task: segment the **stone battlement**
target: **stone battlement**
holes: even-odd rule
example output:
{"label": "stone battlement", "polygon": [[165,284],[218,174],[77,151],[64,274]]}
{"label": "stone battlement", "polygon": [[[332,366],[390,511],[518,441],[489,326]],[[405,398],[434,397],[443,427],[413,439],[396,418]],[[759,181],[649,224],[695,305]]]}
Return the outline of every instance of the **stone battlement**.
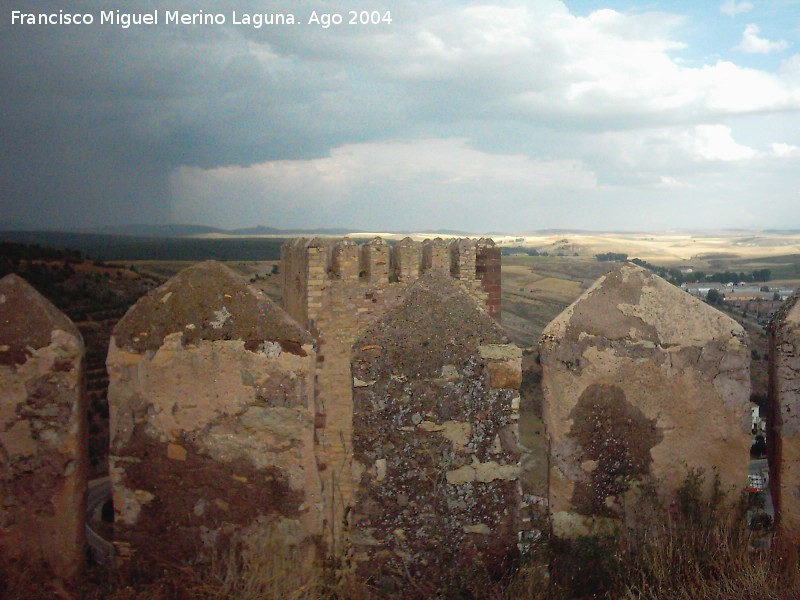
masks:
{"label": "stone battlement", "polygon": [[[691,470],[715,474],[724,491],[738,492],[747,480],[750,443],[750,354],[744,330],[728,317],[638,266],[622,264],[602,277],[546,327],[541,340],[541,397],[522,383],[523,351],[510,342],[499,324],[500,252],[491,240],[466,239],[387,242],[377,237],[365,243],[299,238],[282,246],[283,308],[225,266],[211,261],[191,266],[140,299],[116,325],[109,347],[110,474],[115,515],[114,542],[120,574],[140,578],[161,564],[207,564],[220,548],[269,540],[277,533],[310,564],[315,552],[329,552],[361,576],[399,590],[405,576],[439,590],[475,567],[500,575],[530,522],[527,485],[534,463],[548,465],[547,502],[553,533],[563,538],[631,527],[639,491],[652,489],[666,502]],[[68,579],[78,574],[83,557],[86,477],[84,348],[76,327],[21,279],[11,275],[0,280],[0,453],[8,458],[2,489],[6,511],[0,517],[0,558],[41,557],[55,575]],[[800,476],[800,365],[800,296],[794,295],[772,324],[770,357],[770,463],[779,534],[795,547],[800,539],[800,504],[794,496]],[[530,452],[519,439],[543,422],[543,442]]]}
{"label": "stone battlement", "polygon": [[407,282],[430,270],[450,273],[455,279],[468,280],[481,279],[486,270],[479,268],[489,262],[499,262],[499,254],[493,240],[487,238],[427,239],[422,242],[417,242],[408,237],[391,245],[378,236],[360,245],[349,238],[328,241],[320,238],[296,238],[283,244],[281,259],[292,271],[303,272],[310,278],[331,279],[380,283]]}
{"label": "stone battlement", "polygon": [[408,237],[391,245],[378,236],[360,245],[348,238],[338,240],[310,239],[300,237],[285,243],[281,251],[284,303],[287,309],[301,324],[308,325],[313,322],[320,306],[321,292],[333,282],[345,282],[349,285],[365,285],[381,286],[398,283],[408,284],[429,271],[443,272],[465,283],[470,290],[476,293],[489,314],[499,322],[500,318],[500,251],[491,239],[483,238],[477,240],[469,238],[446,240],[438,238],[416,242]]}
{"label": "stone battlement", "polygon": [[[325,527],[330,539],[339,539],[347,515],[354,502],[359,481],[357,465],[353,461],[353,381],[350,362],[353,345],[361,334],[398,305],[410,289],[432,277],[466,293],[458,293],[469,304],[473,298],[496,323],[500,317],[500,250],[491,239],[456,239],[449,241],[438,238],[418,243],[407,237],[393,245],[377,237],[360,245],[349,239],[332,240],[298,238],[283,244],[281,271],[283,275],[282,293],[284,309],[314,337],[317,349],[315,377],[315,411],[319,425],[315,430],[316,452],[323,483],[323,497],[337,497]],[[449,292],[444,292],[440,301],[449,301]]]}

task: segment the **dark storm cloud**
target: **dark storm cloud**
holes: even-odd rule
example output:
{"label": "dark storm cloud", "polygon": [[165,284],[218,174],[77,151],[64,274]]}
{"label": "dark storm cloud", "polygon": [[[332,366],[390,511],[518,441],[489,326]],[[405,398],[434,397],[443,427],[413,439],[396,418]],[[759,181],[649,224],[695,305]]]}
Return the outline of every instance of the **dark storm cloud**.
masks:
{"label": "dark storm cloud", "polygon": [[[103,2],[37,2],[35,12],[81,11],[95,14],[95,24],[79,26],[12,26],[6,4],[0,28],[0,71],[4,74],[0,98],[4,134],[0,136],[2,221],[41,225],[87,225],[114,222],[170,220],[168,176],[178,166],[246,165],[277,158],[307,158],[324,154],[334,145],[369,136],[376,121],[390,131],[386,99],[369,89],[355,90],[343,68],[299,59],[299,53],[326,53],[324,41],[301,43],[302,36],[286,28],[140,26],[127,29],[98,23],[100,11],[121,6]],[[264,2],[230,2],[222,9],[219,2],[136,3],[139,9],[223,12],[230,18],[231,11],[264,11]],[[302,3],[271,4],[270,10],[301,12]]]}
{"label": "dark storm cloud", "polygon": [[[373,227],[454,227],[479,230],[539,226],[636,227],[644,212],[630,209],[647,200],[649,221],[675,227],[683,221],[719,226],[719,209],[705,198],[738,206],[728,226],[754,225],[749,208],[759,201],[758,173],[769,171],[787,211],[796,204],[800,55],[785,56],[778,71],[742,67],[731,60],[706,61],[679,38],[690,16],[604,10],[577,17],[559,0],[514,2],[328,0],[269,2],[253,0],[39,1],[0,8],[0,223],[71,227],[136,222],[193,222],[234,227],[260,223],[286,227],[361,224]],[[161,12],[159,26],[11,26],[11,9],[37,12],[80,11],[99,16],[101,10]],[[306,23],[311,12],[339,12],[391,8],[392,25],[325,28]],[[252,27],[232,24],[232,13],[294,13],[302,25]],[[162,23],[165,10],[225,14],[226,25],[176,26]],[[738,39],[717,41],[715,48],[731,48]],[[713,22],[703,22],[702,31],[715,32]]]}

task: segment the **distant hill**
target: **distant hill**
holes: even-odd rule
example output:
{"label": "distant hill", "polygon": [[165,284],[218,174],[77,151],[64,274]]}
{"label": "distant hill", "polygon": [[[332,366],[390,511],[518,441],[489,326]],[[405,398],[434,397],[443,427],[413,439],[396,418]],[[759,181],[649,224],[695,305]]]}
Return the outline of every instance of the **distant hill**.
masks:
{"label": "distant hill", "polygon": [[[119,261],[132,260],[277,260],[280,256],[280,246],[286,239],[298,236],[339,236],[352,235],[358,237],[359,228],[281,229],[262,225],[244,228],[230,229],[200,225],[174,224],[155,225],[147,224],[123,225],[97,227],[79,231],[4,230],[0,226],[0,241],[28,244],[40,244],[62,249],[76,249],[95,259]],[[431,237],[442,236],[470,237],[476,235],[457,230],[439,229],[425,232],[385,232],[402,235],[422,233]]]}
{"label": "distant hill", "polygon": [[255,261],[262,260],[278,260],[280,256],[280,246],[286,238],[277,237],[261,238],[237,236],[212,239],[193,237],[161,237],[90,233],[80,233],[49,231],[20,231],[4,232],[0,231],[0,242],[9,242],[44,245],[62,249],[75,249],[94,259],[108,261],[153,260],[199,261],[211,259],[224,261],[229,260]]}
{"label": "distant hill", "polygon": [[115,226],[95,227],[85,231],[86,233],[97,234],[134,236],[149,237],[180,237],[214,233],[228,233],[223,229],[209,226],[195,225],[170,224],[161,225],[133,224]]}
{"label": "distant hill", "polygon": [[261,225],[251,227],[231,229],[199,225],[173,224],[158,225],[138,224],[131,225],[107,226],[98,227],[85,231],[85,233],[98,234],[164,238],[177,237],[189,237],[213,234],[228,236],[248,236],[281,235],[292,236],[301,234],[310,235],[346,235],[355,229],[333,228],[301,229],[282,229]]}

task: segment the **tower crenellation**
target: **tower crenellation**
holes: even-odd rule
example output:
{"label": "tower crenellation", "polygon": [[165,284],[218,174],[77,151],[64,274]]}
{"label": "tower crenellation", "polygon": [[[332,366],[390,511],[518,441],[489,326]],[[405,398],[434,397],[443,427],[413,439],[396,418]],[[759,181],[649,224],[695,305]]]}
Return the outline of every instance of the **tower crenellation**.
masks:
{"label": "tower crenellation", "polygon": [[452,240],[449,245],[450,263],[450,271],[453,277],[461,280],[470,281],[476,279],[476,257],[477,243],[470,238]]}
{"label": "tower crenellation", "polygon": [[331,273],[333,277],[344,281],[355,282],[359,281],[360,269],[360,256],[361,254],[359,246],[348,237],[334,243],[331,249]]}
{"label": "tower crenellation", "polygon": [[361,246],[361,271],[366,279],[372,282],[389,282],[390,268],[390,246],[381,238],[377,236]]}
{"label": "tower crenellation", "polygon": [[[325,531],[331,543],[338,539],[345,524],[348,507],[352,506],[358,486],[360,463],[354,461],[353,388],[369,384],[351,377],[350,359],[353,345],[360,334],[398,305],[412,288],[429,285],[433,278],[450,280],[465,292],[461,297],[470,297],[495,320],[500,311],[490,312],[487,302],[494,297],[485,289],[477,271],[478,244],[475,240],[446,241],[440,238],[419,243],[407,237],[391,246],[383,239],[377,237],[360,245],[349,239],[330,241],[321,239],[288,241],[282,248],[283,296],[285,310],[314,336],[316,351],[315,388],[314,396],[316,457],[325,497],[336,497],[326,517]],[[499,252],[496,253],[497,265],[490,264],[493,256],[489,251],[481,264],[487,274],[497,273],[499,283]],[[330,480],[330,474],[335,474],[335,483]],[[485,281],[495,281],[489,275]]]}
{"label": "tower crenellation", "polygon": [[326,291],[329,297],[332,292],[331,283],[337,282],[335,289],[354,288],[365,285],[382,288],[391,284],[408,284],[414,281],[423,273],[430,271],[446,273],[463,283],[478,299],[492,317],[499,321],[500,313],[500,251],[491,239],[458,238],[447,241],[441,238],[427,239],[420,243],[408,237],[392,245],[377,236],[367,242],[359,244],[348,238],[333,240],[297,238],[283,244],[281,255],[283,282],[282,288],[285,308],[300,323],[308,326],[317,319],[322,308]]}
{"label": "tower crenellation", "polygon": [[410,282],[418,277],[420,268],[420,252],[419,245],[409,237],[406,237],[391,248],[391,263],[393,278],[395,281],[406,282]]}
{"label": "tower crenellation", "polygon": [[499,321],[501,317],[501,251],[490,238],[480,238],[477,243],[475,272],[477,277],[481,282],[482,291],[487,294],[486,309],[492,317]]}
{"label": "tower crenellation", "polygon": [[425,240],[422,244],[422,272],[427,272],[431,270],[450,273],[450,257],[447,243],[439,237],[432,240]]}

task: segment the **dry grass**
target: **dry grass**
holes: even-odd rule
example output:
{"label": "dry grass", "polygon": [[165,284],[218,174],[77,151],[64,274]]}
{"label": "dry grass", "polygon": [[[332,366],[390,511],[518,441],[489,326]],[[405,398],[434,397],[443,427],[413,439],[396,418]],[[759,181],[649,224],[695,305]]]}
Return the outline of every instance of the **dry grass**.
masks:
{"label": "dry grass", "polygon": [[561,257],[534,257],[517,255],[503,257],[502,274],[503,279],[502,294],[503,325],[515,343],[527,347],[535,345],[544,327],[596,280],[601,275],[612,267],[613,263],[600,263],[593,258]]}
{"label": "dry grass", "polygon": [[570,253],[578,252],[582,257],[604,252],[620,252],[639,257],[656,264],[670,266],[691,262],[699,268],[707,268],[712,261],[725,257],[729,258],[750,259],[800,253],[800,235],[796,233],[740,232],[672,233],[620,233],[573,232],[545,235],[534,235],[512,238],[495,238],[496,242],[507,245],[533,247],[553,253],[566,245]]}
{"label": "dry grass", "polygon": [[641,555],[631,558],[627,575],[628,579],[622,597],[628,600],[696,600],[700,599],[717,600],[770,599],[781,600],[800,597],[797,572],[787,568],[783,554],[779,551],[755,550],[733,525],[721,523],[705,529],[693,530],[671,522],[651,532]]}
{"label": "dry grass", "polygon": [[703,600],[787,599],[800,597],[800,581],[796,565],[789,566],[785,553],[778,549],[760,549],[760,542],[769,532],[751,530],[747,525],[746,499],[730,500],[720,491],[719,482],[715,479],[711,498],[702,498],[703,481],[702,472],[689,472],[683,485],[677,492],[675,501],[666,510],[657,502],[643,503],[638,509],[645,514],[641,528],[624,541],[627,551],[621,559],[623,576],[620,597],[629,600]]}
{"label": "dry grass", "polygon": [[[742,517],[742,504],[725,502],[720,494],[707,501],[699,498],[697,480],[689,478],[673,503],[665,510],[661,505],[642,504],[642,528],[619,537],[590,537],[570,542],[541,539],[504,582],[466,575],[442,589],[431,591],[430,582],[408,581],[400,593],[388,596],[311,558],[308,550],[290,546],[275,538],[235,543],[204,567],[163,567],[150,584],[117,585],[114,573],[107,572],[68,594],[67,589],[30,568],[22,569],[0,565],[0,597],[14,600],[79,597],[88,600],[163,600],[182,599],[215,600],[369,600],[377,598],[468,598],[494,600],[562,600],[599,598],[629,600],[787,600],[800,597],[800,581],[796,563],[786,560],[786,554],[776,550],[755,550]],[[421,584],[430,592],[420,596]]]}

